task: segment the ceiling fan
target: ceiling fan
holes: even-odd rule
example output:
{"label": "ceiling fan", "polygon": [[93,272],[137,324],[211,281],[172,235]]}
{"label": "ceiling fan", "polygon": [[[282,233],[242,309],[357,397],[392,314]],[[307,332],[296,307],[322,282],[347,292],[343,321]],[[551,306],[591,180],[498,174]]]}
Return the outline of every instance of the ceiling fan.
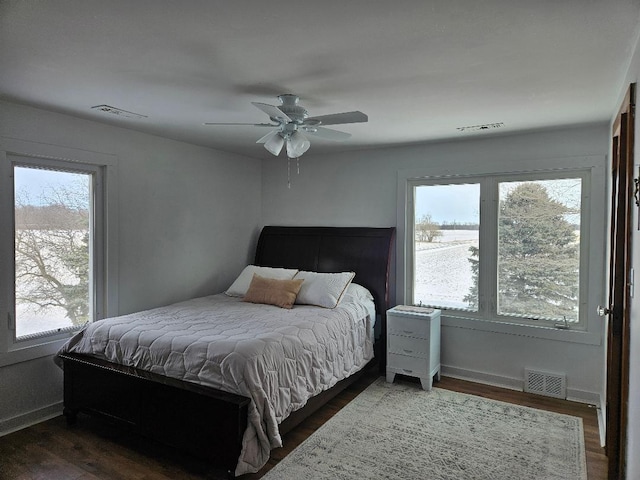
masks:
{"label": "ceiling fan", "polygon": [[263,143],[265,148],[274,155],[278,156],[286,144],[287,157],[292,158],[298,158],[310,148],[310,143],[305,134],[311,135],[328,140],[341,141],[350,138],[351,134],[333,129],[326,128],[322,125],[332,125],[367,122],[369,116],[359,111],[345,112],[313,117],[309,117],[306,109],[298,104],[299,97],[292,94],[283,94],[278,96],[281,105],[277,106],[256,102],[250,102],[269,116],[272,123],[205,123],[205,125],[248,125],[260,127],[270,127],[275,129],[258,139],[256,143]]}

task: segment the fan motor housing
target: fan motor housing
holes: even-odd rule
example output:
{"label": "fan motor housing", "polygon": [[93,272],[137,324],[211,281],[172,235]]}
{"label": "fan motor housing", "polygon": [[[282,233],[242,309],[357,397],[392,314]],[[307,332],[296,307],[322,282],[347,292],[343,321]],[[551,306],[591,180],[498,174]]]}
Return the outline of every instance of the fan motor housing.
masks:
{"label": "fan motor housing", "polygon": [[297,95],[289,94],[283,94],[278,96],[282,104],[278,108],[290,118],[295,122],[299,124],[303,123],[304,119],[308,117],[308,111],[302,106],[298,105],[299,98]]}
{"label": "fan motor housing", "polygon": [[278,108],[296,123],[302,123],[308,115],[307,111],[304,107],[296,105],[293,106],[283,105]]}

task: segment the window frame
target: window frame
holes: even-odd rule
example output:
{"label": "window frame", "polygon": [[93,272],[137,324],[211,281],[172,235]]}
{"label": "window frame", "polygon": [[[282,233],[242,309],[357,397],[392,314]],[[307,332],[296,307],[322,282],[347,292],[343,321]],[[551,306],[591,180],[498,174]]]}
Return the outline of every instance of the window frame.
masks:
{"label": "window frame", "polygon": [[[397,277],[396,298],[398,303],[405,303],[413,298],[412,286],[413,252],[413,228],[414,220],[413,187],[419,184],[440,184],[473,183],[488,177],[495,193],[493,199],[498,200],[498,180],[517,180],[563,178],[583,176],[582,193],[581,231],[588,237],[587,243],[581,242],[580,263],[580,312],[582,324],[580,328],[561,329],[555,325],[543,324],[538,320],[531,322],[491,313],[497,309],[486,302],[492,299],[492,294],[487,294],[486,289],[497,283],[497,263],[488,270],[493,278],[487,279],[479,286],[482,299],[477,312],[443,309],[442,317],[443,325],[478,330],[520,335],[596,345],[602,343],[602,325],[595,313],[595,308],[603,299],[605,274],[603,270],[606,232],[606,180],[605,157],[593,156],[531,160],[528,164],[538,167],[527,170],[505,171],[499,168],[482,170],[482,166],[461,169],[459,175],[443,167],[402,170],[398,172],[397,233]],[[479,245],[483,254],[480,258],[480,268],[487,272],[486,262],[491,258],[497,258],[497,239],[498,205],[488,205],[489,199],[481,193],[480,210],[481,222],[485,227],[481,227]],[[497,286],[494,301],[497,306]],[[488,222],[492,225],[491,229],[487,227]],[[489,230],[494,233],[487,236]],[[489,255],[487,249],[493,250]]]}
{"label": "window frame", "polygon": [[492,213],[496,215],[494,229],[495,241],[492,237],[492,246],[495,250],[496,267],[494,272],[496,285],[495,296],[489,298],[490,314],[495,314],[500,321],[515,322],[533,326],[540,325],[555,328],[564,328],[559,322],[532,318],[510,314],[502,314],[498,312],[498,260],[499,254],[498,250],[499,226],[499,183],[572,179],[581,179],[580,230],[579,270],[578,291],[578,321],[569,323],[567,328],[584,331],[587,327],[587,305],[586,301],[588,282],[590,239],[588,234],[589,230],[591,194],[590,189],[590,171],[586,169],[578,169],[574,171],[568,170],[561,172],[528,173],[523,175],[516,175],[494,176],[495,182],[495,195],[496,207]]}
{"label": "window frame", "polygon": [[92,259],[94,271],[94,289],[93,294],[94,320],[117,314],[117,233],[118,229],[117,200],[117,156],[112,155],[9,138],[0,137],[0,218],[3,224],[12,226],[0,231],[0,367],[56,353],[66,340],[80,328],[68,329],[50,334],[16,338],[15,334],[14,253],[14,191],[13,172],[14,166],[41,167],[47,169],[90,172],[96,175],[94,196],[95,208],[102,210],[94,220],[94,247],[97,254]]}
{"label": "window frame", "polygon": [[[91,287],[89,294],[91,313],[93,319],[103,318],[104,304],[104,217],[104,167],[97,165],[59,160],[33,157],[19,156],[11,154],[7,156],[12,172],[12,178],[16,167],[21,167],[61,172],[80,173],[92,176],[90,189],[91,199],[91,229],[90,265]],[[40,343],[47,338],[55,339],[64,337],[67,333],[77,331],[80,327],[69,327],[56,331],[45,331],[17,337],[17,324],[18,320],[16,312],[15,291],[9,304],[13,334],[13,343],[22,346],[32,345]],[[14,258],[11,273],[15,282],[15,250],[13,251]],[[12,229],[15,236],[15,209],[14,211]],[[15,191],[12,187],[14,210],[15,208]]]}
{"label": "window frame", "polygon": [[[405,253],[407,261],[408,270],[407,275],[408,280],[406,286],[404,298],[409,299],[409,303],[415,303],[414,294],[413,270],[415,263],[415,224],[416,220],[415,215],[415,189],[420,186],[454,185],[473,184],[478,184],[480,187],[480,196],[478,206],[480,210],[479,220],[481,223],[482,213],[482,184],[479,176],[459,176],[455,177],[423,178],[412,178],[407,180],[406,237],[406,244]],[[464,316],[479,317],[480,307],[480,290],[479,293],[479,306],[477,311],[463,309],[439,307],[442,311],[459,312]],[[479,234],[479,248],[483,248],[482,234],[480,229]]]}

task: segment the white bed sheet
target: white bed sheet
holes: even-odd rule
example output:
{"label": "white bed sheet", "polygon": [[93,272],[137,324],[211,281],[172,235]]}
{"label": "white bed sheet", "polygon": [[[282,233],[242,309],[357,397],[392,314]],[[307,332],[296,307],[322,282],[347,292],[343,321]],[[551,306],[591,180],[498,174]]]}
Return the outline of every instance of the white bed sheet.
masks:
{"label": "white bed sheet", "polygon": [[251,398],[248,426],[243,439],[243,449],[236,468],[236,475],[257,471],[267,462],[271,449],[282,445],[277,425],[292,412],[304,406],[308,399],[361,369],[373,356],[373,326],[375,319],[373,304],[348,296],[334,310],[296,304],[292,310],[243,302],[239,299],[218,294],[132,314],[94,322],[70,339],[60,352],[89,354],[115,363],[132,366],[160,374],[209,386]]}

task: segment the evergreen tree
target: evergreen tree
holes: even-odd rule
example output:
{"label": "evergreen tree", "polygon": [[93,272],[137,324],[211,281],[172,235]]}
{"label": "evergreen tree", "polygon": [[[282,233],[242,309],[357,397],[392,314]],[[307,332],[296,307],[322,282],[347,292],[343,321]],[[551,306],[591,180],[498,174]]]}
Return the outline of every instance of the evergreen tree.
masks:
{"label": "evergreen tree", "polygon": [[[499,313],[518,315],[529,315],[576,320],[577,312],[579,250],[574,226],[566,219],[567,214],[575,212],[565,205],[551,198],[546,188],[538,183],[529,182],[518,185],[500,201],[499,211],[498,260],[498,304]],[[465,300],[473,307],[477,307],[479,263],[477,247],[470,247],[473,284]]]}

